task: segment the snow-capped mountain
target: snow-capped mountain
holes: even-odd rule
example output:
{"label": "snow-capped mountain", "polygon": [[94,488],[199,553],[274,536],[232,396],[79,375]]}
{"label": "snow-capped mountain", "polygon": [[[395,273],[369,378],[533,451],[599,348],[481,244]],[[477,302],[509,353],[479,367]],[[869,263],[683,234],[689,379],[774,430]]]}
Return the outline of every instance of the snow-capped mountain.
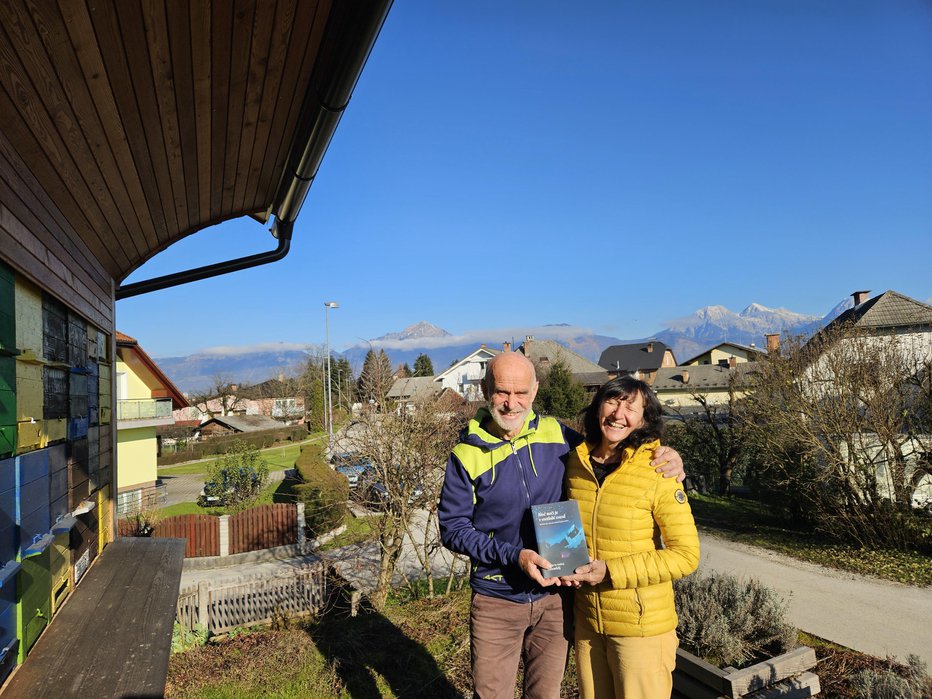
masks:
{"label": "snow-capped mountain", "polygon": [[375,341],[406,340],[413,340],[431,337],[443,337],[450,336],[450,333],[426,321],[421,321],[407,327],[402,331],[389,333],[373,340]]}

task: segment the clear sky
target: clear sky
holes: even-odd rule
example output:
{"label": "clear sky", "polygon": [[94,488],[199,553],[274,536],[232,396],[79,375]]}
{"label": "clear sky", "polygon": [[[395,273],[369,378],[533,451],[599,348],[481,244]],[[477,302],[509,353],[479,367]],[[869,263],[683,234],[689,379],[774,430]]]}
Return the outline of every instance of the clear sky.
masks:
{"label": "clear sky", "polygon": [[[572,3],[538,0],[448,2],[396,0],[296,224],[291,254],[279,263],[118,302],[117,325],[155,356],[182,355],[213,346],[324,342],[324,300],[337,300],[342,307],[330,312],[330,340],[337,349],[427,320],[457,335],[479,329],[566,323],[625,339],[645,336],[705,305],[724,305],[738,312],[752,302],[820,316],[855,289],[895,290],[924,301],[932,298],[932,4],[927,0],[637,0]],[[272,248],[275,240],[255,221],[242,219],[198,233],[150,260],[128,282]]]}

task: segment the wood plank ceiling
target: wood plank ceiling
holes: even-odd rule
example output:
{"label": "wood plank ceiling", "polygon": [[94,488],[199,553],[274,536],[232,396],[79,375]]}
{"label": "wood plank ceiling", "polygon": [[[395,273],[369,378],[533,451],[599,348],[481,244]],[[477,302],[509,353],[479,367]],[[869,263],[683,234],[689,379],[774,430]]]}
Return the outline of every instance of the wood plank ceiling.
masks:
{"label": "wood plank ceiling", "polygon": [[[333,9],[367,4],[348,0],[61,0],[3,0],[0,4],[0,126],[42,188],[91,251],[118,282],[154,254],[187,235],[230,218],[251,214],[264,219],[277,214],[293,164],[307,141],[308,100],[324,101],[320,86],[348,68],[338,55],[325,56],[321,47],[355,39]],[[331,111],[346,106],[324,104]]]}

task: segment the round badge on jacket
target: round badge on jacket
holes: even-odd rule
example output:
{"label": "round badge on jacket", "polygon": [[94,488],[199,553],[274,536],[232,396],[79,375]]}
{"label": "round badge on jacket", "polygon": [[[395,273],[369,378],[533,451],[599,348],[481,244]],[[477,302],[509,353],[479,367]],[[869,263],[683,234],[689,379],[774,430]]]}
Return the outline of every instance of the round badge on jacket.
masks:
{"label": "round badge on jacket", "polygon": [[682,490],[675,490],[674,496],[675,500],[680,504],[685,504],[687,500],[686,493]]}

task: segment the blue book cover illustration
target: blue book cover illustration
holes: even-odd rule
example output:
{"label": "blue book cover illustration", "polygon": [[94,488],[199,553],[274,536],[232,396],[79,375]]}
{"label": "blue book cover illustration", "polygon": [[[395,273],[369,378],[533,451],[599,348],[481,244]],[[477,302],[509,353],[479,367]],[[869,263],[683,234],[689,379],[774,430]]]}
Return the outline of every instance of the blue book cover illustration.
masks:
{"label": "blue book cover illustration", "polygon": [[544,578],[549,578],[572,574],[576,568],[589,562],[589,558],[578,505],[575,499],[553,503],[531,506],[532,519],[536,535],[539,554],[551,563],[551,569],[541,571]]}

